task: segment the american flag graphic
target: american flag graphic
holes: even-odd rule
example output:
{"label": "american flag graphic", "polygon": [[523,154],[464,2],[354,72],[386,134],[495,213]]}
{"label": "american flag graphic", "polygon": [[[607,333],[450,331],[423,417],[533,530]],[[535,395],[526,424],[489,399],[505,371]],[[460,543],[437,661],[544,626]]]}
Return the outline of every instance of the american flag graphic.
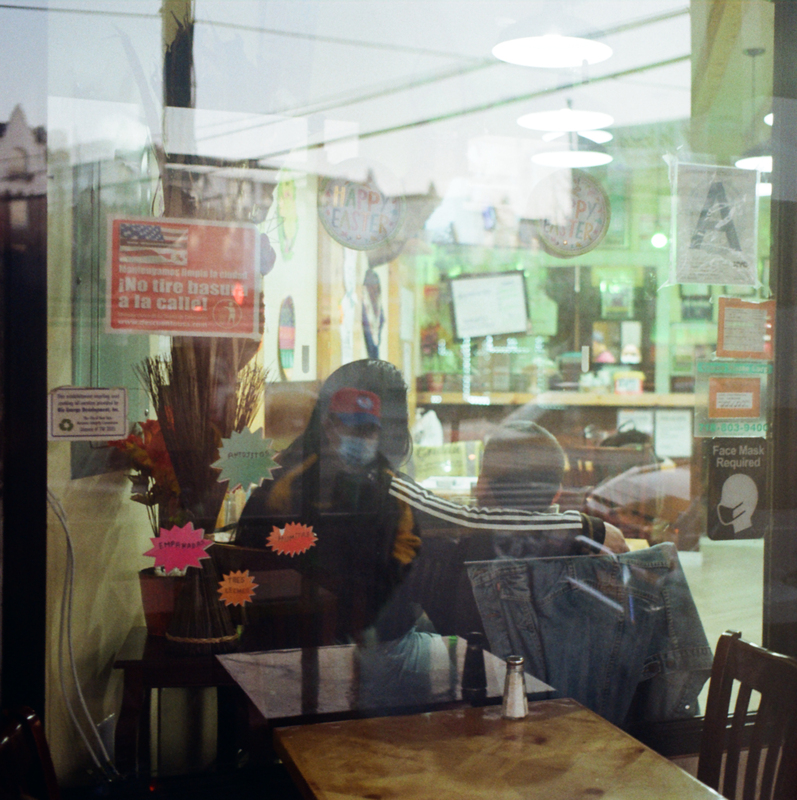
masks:
{"label": "american flag graphic", "polygon": [[176,226],[163,226],[158,224],[140,223],[120,223],[120,237],[119,260],[120,264],[159,264],[177,266],[186,266],[188,262],[188,227]]}

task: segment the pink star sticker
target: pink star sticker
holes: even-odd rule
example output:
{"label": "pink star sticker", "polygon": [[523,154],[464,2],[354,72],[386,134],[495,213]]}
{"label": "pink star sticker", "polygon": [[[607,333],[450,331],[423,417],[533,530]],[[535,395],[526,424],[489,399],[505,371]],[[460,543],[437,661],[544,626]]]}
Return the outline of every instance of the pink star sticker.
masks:
{"label": "pink star sticker", "polygon": [[151,556],[155,558],[155,566],[162,566],[167,573],[174,569],[182,570],[190,566],[201,568],[200,559],[211,557],[205,551],[213,543],[203,539],[204,529],[194,530],[193,524],[189,522],[183,528],[175,526],[169,530],[161,529],[160,537],[150,539],[154,547],[144,553],[145,556]]}

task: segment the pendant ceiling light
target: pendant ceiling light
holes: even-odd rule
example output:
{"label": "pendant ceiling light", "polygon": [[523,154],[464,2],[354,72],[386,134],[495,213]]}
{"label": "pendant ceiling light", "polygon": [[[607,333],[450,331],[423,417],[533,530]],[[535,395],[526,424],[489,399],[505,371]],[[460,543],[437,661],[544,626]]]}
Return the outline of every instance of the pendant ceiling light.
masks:
{"label": "pendant ceiling light", "polygon": [[[612,140],[613,136],[609,131],[601,130],[578,130],[577,134],[599,144],[604,144]],[[557,131],[553,132],[547,132],[542,135],[542,140],[547,142],[555,140],[567,134],[563,131]]]}
{"label": "pendant ceiling light", "polygon": [[[773,164],[771,139],[768,140],[749,149],[735,162],[735,166],[742,169],[755,170],[761,173],[765,173],[768,179],[768,174],[772,172]],[[756,58],[765,52],[764,48],[758,47],[753,47],[743,50],[744,54],[751,58],[752,70],[751,106],[755,114],[756,83],[755,66]],[[763,181],[759,186],[757,192],[761,197],[771,193],[771,184],[769,184],[769,191],[764,187],[769,181]]]}
{"label": "pendant ceiling light", "polygon": [[516,65],[555,69],[579,67],[599,63],[609,58],[613,52],[611,47],[591,36],[583,36],[586,29],[584,23],[553,8],[549,13],[541,13],[532,18],[511,25],[502,32],[501,40],[493,47],[492,52],[497,59]]}
{"label": "pendant ceiling light", "polygon": [[771,141],[767,141],[752,148],[744,153],[742,157],[735,162],[735,166],[743,169],[756,170],[763,173],[771,173],[773,164]]}
{"label": "pendant ceiling light", "polygon": [[613,160],[612,156],[599,144],[572,131],[562,143],[562,147],[537,153],[531,159],[533,163],[544,166],[562,168],[584,168],[605,165]]}
{"label": "pendant ceiling light", "polygon": [[591,131],[610,126],[615,120],[607,113],[583,110],[575,110],[568,106],[567,107],[552,111],[533,112],[520,116],[517,121],[518,125],[532,130],[556,132],[585,131]]}

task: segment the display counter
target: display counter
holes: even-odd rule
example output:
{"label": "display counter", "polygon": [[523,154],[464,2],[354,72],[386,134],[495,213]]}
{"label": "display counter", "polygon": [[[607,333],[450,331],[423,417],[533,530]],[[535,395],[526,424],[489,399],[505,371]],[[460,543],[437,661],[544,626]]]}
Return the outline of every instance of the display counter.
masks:
{"label": "display counter", "polygon": [[416,403],[421,406],[452,405],[490,405],[501,406],[524,405],[530,402],[542,407],[580,406],[585,407],[597,406],[602,407],[643,407],[694,408],[695,395],[691,393],[656,393],[624,394],[593,392],[550,391],[535,395],[522,393],[489,393],[466,396],[459,392],[430,393],[426,392],[417,394]]}

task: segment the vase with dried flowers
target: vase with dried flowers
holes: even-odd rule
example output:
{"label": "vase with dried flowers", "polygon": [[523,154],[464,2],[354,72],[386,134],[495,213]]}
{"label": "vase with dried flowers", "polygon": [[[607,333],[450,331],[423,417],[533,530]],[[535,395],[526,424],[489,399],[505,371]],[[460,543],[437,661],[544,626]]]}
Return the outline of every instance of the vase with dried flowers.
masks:
{"label": "vase with dried flowers", "polygon": [[[124,439],[108,443],[123,452],[130,460],[131,499],[146,507],[153,537],[158,537],[161,530],[184,524],[186,515],[180,501],[180,489],[162,433],[160,423],[156,420],[147,420],[137,424],[136,429]],[[173,612],[177,598],[185,583],[185,570],[172,570],[167,574],[161,565],[140,570],[139,576],[145,620],[150,635],[164,636]]]}
{"label": "vase with dried flowers", "polygon": [[[235,341],[181,337],[174,337],[169,355],[145,359],[136,369],[160,422],[160,431],[178,489],[178,505],[172,508],[178,516],[175,525],[189,524],[211,538],[226,492],[226,484],[219,481],[219,470],[211,465],[218,459],[219,449],[233,431],[240,433],[251,423],[264,395],[266,380],[265,370],[247,362],[252,355]],[[236,634],[229,611],[220,603],[218,594],[219,578],[209,557],[199,568],[188,570],[185,586],[176,599],[175,611],[165,632],[172,650],[188,653],[223,652],[235,648]]]}

